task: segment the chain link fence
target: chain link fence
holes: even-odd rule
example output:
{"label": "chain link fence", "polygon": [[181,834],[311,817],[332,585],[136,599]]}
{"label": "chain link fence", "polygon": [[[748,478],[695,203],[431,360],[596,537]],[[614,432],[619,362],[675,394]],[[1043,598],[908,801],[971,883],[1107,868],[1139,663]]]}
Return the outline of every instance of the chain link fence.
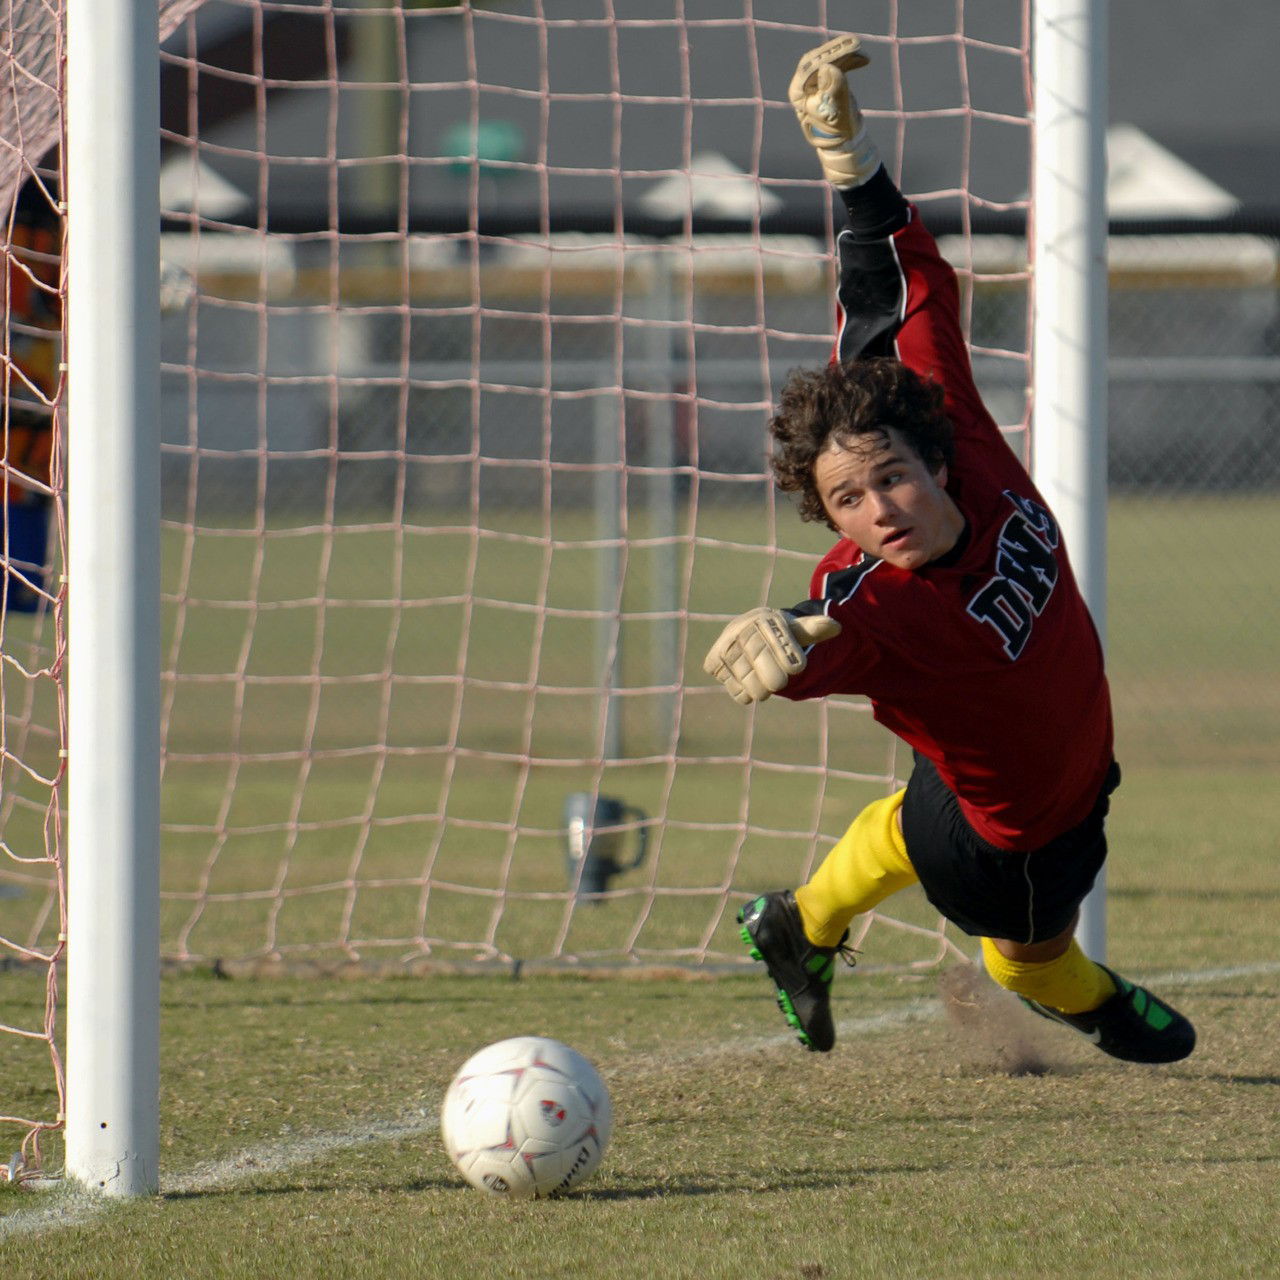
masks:
{"label": "chain link fence", "polygon": [[[830,320],[826,271],[812,243],[782,242],[756,272],[727,244],[695,271],[689,252],[654,246],[625,271],[602,249],[589,261],[542,270],[519,258],[480,263],[477,309],[470,263],[435,258],[429,298],[370,296],[377,270],[354,262],[341,278],[365,297],[333,314],[302,304],[269,308],[264,316],[202,294],[197,327],[183,308],[166,316],[164,401],[166,508],[185,511],[191,470],[200,469],[199,501],[212,520],[255,505],[264,470],[270,468],[269,502],[287,505],[331,504],[335,515],[363,519],[395,499],[405,510],[468,493],[477,467],[482,501],[540,502],[548,468],[556,502],[593,502],[590,476],[574,467],[599,463],[599,440],[625,415],[628,464],[647,465],[656,433],[668,434],[682,489],[695,469],[701,473],[701,502],[757,501],[764,474],[764,420],[787,370],[827,358]],[[1109,476],[1114,494],[1269,492],[1280,483],[1280,321],[1276,242],[1253,235],[1113,238],[1110,301]],[[979,347],[1020,351],[1026,345],[1024,285],[1012,274],[1010,285],[989,280],[973,289],[971,339]],[[1002,426],[1021,422],[1025,395],[1023,361],[977,358],[978,381]],[[305,278],[305,261],[280,268]]]}
{"label": "chain link fence", "polygon": [[[770,511],[764,421],[789,369],[826,360],[830,349],[832,270],[817,241],[799,236],[746,243],[729,237],[681,247],[638,239],[625,256],[588,238],[497,251],[424,236],[395,265],[358,245],[336,264],[302,243],[264,263],[262,240],[202,237],[200,265],[181,261],[182,243],[171,246],[171,269],[190,272],[194,285],[165,319],[163,393],[166,515],[215,527],[309,511],[328,522],[431,524],[467,513],[466,520],[564,510],[595,511],[597,539],[622,542],[625,528],[691,529],[693,517]],[[1111,491],[1109,645],[1124,759],[1193,764],[1227,755],[1280,763],[1280,670],[1269,637],[1280,630],[1280,434],[1280,305],[1276,240],[1256,235],[1115,236],[1111,239],[1109,473]],[[979,386],[1014,448],[1025,457],[1027,304],[1022,240],[976,237],[971,248],[944,240],[944,250],[976,273],[965,297]],[[266,278],[267,304],[252,299]]]}

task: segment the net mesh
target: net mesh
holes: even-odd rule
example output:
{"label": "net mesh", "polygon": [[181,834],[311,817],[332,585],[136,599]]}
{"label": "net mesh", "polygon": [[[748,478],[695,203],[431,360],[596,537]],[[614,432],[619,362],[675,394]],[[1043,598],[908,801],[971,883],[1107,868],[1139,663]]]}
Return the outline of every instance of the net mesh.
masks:
{"label": "net mesh", "polygon": [[[801,881],[865,803],[894,785],[905,764],[858,699],[738,709],[701,672],[701,657],[728,617],[756,604],[797,601],[830,535],[801,524],[767,479],[763,423],[785,372],[828,357],[834,284],[830,195],[796,129],[785,91],[796,58],[847,20],[834,4],[713,0],[546,0],[526,6],[188,1],[161,5],[164,618],[162,945],[169,960],[222,966],[499,964],[717,966],[742,961],[733,915],[751,893]],[[938,228],[960,273],[982,391],[1019,449],[1025,436],[1028,325],[1024,250],[970,236],[974,218],[1025,211],[1029,144],[1026,4],[868,3],[856,16],[872,60],[856,87],[887,161]],[[47,966],[49,998],[31,1026],[6,1027],[58,1061],[53,1032],[61,938],[61,470],[19,476],[13,423],[20,386],[50,419],[62,382],[38,383],[15,354],[27,322],[8,309],[6,470],[18,487],[41,496],[52,534],[34,572],[6,559],[7,580],[35,594],[31,612],[4,612],[4,956]],[[59,92],[61,4],[9,2],[1,179],[10,206],[35,186],[56,221]],[[935,912],[910,891],[858,924],[869,964],[928,967],[953,947]],[[11,217],[5,262],[51,305],[39,341],[57,343],[57,245],[34,265]],[[30,1132],[55,1121],[3,1116]]]}
{"label": "net mesh", "polygon": [[[786,368],[826,358],[830,328],[828,244],[770,230],[782,208],[819,220],[828,198],[784,99],[794,58],[829,34],[824,11],[712,5],[597,4],[443,8],[209,4],[167,44],[164,63],[186,94],[165,135],[174,226],[164,253],[190,291],[166,322],[165,404],[167,552],[165,939],[182,960],[458,961],[719,963],[738,957],[734,912],[751,891],[800,880],[864,801],[885,790],[898,770],[893,747],[857,701],[736,711],[700,672],[701,656],[728,615],[760,602],[800,599],[825,534],[803,529],[766,481],[761,425]],[[873,61],[861,96],[909,188],[963,231],[973,208],[1014,208],[1008,173],[978,159],[984,133],[1010,133],[1025,152],[1025,15],[1014,5],[973,32],[949,5],[923,16],[887,4],[865,33]],[[1002,380],[1016,431],[1024,408],[1025,295],[1002,269],[1013,315],[979,355],[1018,366]],[[908,900],[878,960],[934,960],[946,946],[933,912]],[[243,101],[238,112],[205,109],[219,94]],[[253,47],[238,63],[237,17]],[[591,827],[579,859],[575,817]]]}
{"label": "net mesh", "polygon": [[5,38],[0,49],[0,189],[3,193],[3,345],[0,356],[3,385],[3,576],[0,593],[0,966],[30,968],[40,984],[27,1002],[6,1005],[0,1020],[7,1065],[20,1078],[35,1069],[47,1081],[52,1067],[52,1100],[19,1090],[0,1101],[0,1124],[20,1134],[23,1149],[0,1169],[13,1175],[28,1163],[39,1167],[41,1137],[60,1122],[63,1075],[55,1034],[65,909],[61,854],[65,711],[61,673],[65,650],[57,575],[64,524],[60,456],[53,446],[55,413],[61,397],[61,229],[56,170],[47,166],[60,123],[61,53],[56,6],[5,4]]}

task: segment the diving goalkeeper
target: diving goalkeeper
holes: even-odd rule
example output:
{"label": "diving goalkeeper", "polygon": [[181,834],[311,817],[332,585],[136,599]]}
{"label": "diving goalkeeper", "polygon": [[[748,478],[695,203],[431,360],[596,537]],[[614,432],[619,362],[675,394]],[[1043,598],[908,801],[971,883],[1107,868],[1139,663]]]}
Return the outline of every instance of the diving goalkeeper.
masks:
{"label": "diving goalkeeper", "polygon": [[940,913],[980,942],[988,973],[1038,1013],[1075,1029],[1113,1057],[1150,1063],[1179,1061],[1195,1047],[1192,1023],[1148,991],[1087,958],[1073,937],[1079,909],[1106,857],[1105,817],[1120,775],[1113,756],[1111,707],[1099,639],[1072,574],[1056,520],[978,397],[960,327],[956,281],[919,216],[886,173],[844,77],[868,61],[853,35],[830,41],[802,58],[789,91],[802,128],[848,212],[840,237],[836,351],[826,368],[791,373],[770,426],[775,481],[797,499],[802,519],[825,522],[840,538],[812,574],[811,598],[788,610],[757,608],[731,621],[710,651],[704,667],[744,706],[777,694],[793,700],[854,693],[868,696],[876,718],[913,748],[914,766],[906,787],[864,809],[804,886],[757,897],[739,915],[745,942],[766,965],[784,1013],[808,1049],[828,1052],[836,1040],[829,999],[833,972],[853,918],[917,881]]}

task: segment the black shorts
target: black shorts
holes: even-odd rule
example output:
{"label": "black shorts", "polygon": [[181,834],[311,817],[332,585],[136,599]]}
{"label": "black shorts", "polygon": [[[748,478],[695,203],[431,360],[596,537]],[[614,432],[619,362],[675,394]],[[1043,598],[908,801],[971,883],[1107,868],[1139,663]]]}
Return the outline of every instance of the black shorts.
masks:
{"label": "black shorts", "polygon": [[968,934],[1031,943],[1053,938],[1067,929],[1105,861],[1107,850],[1104,826],[1111,794],[1120,782],[1119,766],[1112,762],[1092,811],[1083,822],[1033,852],[1011,852],[997,848],[980,837],[965,819],[957,798],[927,759],[917,754],[901,810],[903,833],[908,855],[929,901],[950,921]]}

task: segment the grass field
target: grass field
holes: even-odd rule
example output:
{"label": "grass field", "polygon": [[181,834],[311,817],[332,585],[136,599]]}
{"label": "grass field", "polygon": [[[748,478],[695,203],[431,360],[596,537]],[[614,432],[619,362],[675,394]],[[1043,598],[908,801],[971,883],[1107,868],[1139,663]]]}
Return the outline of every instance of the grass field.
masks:
{"label": "grass field", "polygon": [[[1114,503],[1109,640],[1124,783],[1113,808],[1109,896],[1111,961],[1127,974],[1150,977],[1199,1024],[1202,1044],[1188,1063],[1156,1071],[1121,1065],[997,1002],[952,1018],[939,992],[964,972],[883,973],[919,944],[873,930],[860,971],[837,979],[841,1042],[830,1057],[806,1056],[785,1034],[762,978],[413,977],[213,980],[205,969],[165,979],[162,1196],[103,1208],[61,1191],[0,1190],[0,1259],[13,1271],[84,1277],[403,1275],[451,1277],[1260,1276],[1280,1274],[1275,1216],[1280,1157],[1278,1007],[1280,684],[1274,637],[1280,627],[1280,503],[1237,498]],[[175,686],[165,804],[167,948],[192,919],[191,885],[204,874],[209,897],[184,941],[202,956],[277,942],[331,945],[357,880],[355,928],[410,949],[419,937],[423,841],[446,830],[432,874],[441,884],[429,930],[444,942],[486,936],[506,954],[535,956],[560,939],[566,921],[558,802],[594,774],[575,765],[594,699],[571,691],[537,700],[539,769],[526,773],[502,757],[519,738],[529,695],[502,685],[581,686],[543,637],[473,624],[462,669],[481,686],[456,741],[440,728],[455,692],[435,677],[458,670],[457,606],[420,607],[399,618],[363,603],[389,593],[396,561],[390,534],[359,534],[333,548],[321,603],[316,540],[274,537],[255,578],[247,542],[212,538],[167,586],[188,610],[169,650],[186,681]],[[691,611],[682,738],[675,762],[639,760],[606,772],[602,782],[666,820],[667,834],[627,896],[573,915],[563,946],[587,953],[624,942],[648,956],[670,946],[734,953],[732,911],[740,894],[788,881],[876,788],[888,756],[861,711],[764,707],[749,735],[696,669],[716,612],[803,593],[805,542],[778,560],[750,549],[724,516],[701,523],[683,604]],[[450,1074],[481,1043],[530,1030],[561,1037],[594,1058],[613,1091],[618,1126],[601,1171],[565,1202],[505,1207],[466,1189],[440,1152],[433,1117]],[[423,566],[459,576],[471,555],[486,600],[520,601],[540,579],[565,614],[592,607],[587,529],[567,516],[555,544],[491,539],[478,549],[429,532],[400,568],[406,598],[449,593]],[[53,1112],[48,1056],[7,1037],[3,1110]],[[44,993],[31,973],[0,973],[0,1021],[34,1026]],[[299,663],[336,680],[302,689],[250,680]],[[447,891],[464,872],[475,886],[530,895],[495,922],[491,895]],[[12,937],[36,899],[0,897],[0,932]],[[805,768],[824,739],[843,773],[825,785]],[[388,665],[398,681],[390,718],[365,675]],[[285,600],[247,640],[243,600]],[[924,927],[928,908],[908,893],[893,912]],[[227,897],[281,887],[284,907]],[[280,752],[303,739],[319,753],[310,763]],[[236,773],[223,754],[229,744],[253,762]],[[644,571],[626,581],[643,613]],[[633,662],[650,622],[634,618]],[[374,823],[351,823],[371,793]],[[519,858],[502,832],[520,828]]]}
{"label": "grass field", "polygon": [[[1202,1047],[1187,1063],[1158,1071],[1112,1063],[1062,1032],[990,1010],[981,1029],[939,1015],[931,980],[845,976],[839,983],[840,1044],[830,1057],[808,1056],[783,1035],[762,981],[597,983],[573,978],[218,982],[190,976],[164,984],[163,1195],[140,1202],[91,1207],[60,1190],[0,1196],[0,1258],[11,1270],[69,1277],[400,1276],[681,1277],[1268,1276],[1280,1267],[1274,1224],[1280,1061],[1273,1034],[1280,984],[1270,930],[1279,889],[1272,865],[1241,858],[1206,903],[1117,875],[1117,964],[1145,949],[1121,941],[1187,927],[1179,974],[1160,984],[1201,1025]],[[611,1088],[617,1115],[614,1140],[597,1175],[569,1200],[507,1206],[462,1185],[440,1151],[433,1119],[445,1083],[469,1050],[489,1038],[533,1030],[570,1040],[597,1061]],[[1009,1073],[1010,1054],[1037,1058],[1040,1073]],[[5,1005],[23,1000],[10,983]]]}

